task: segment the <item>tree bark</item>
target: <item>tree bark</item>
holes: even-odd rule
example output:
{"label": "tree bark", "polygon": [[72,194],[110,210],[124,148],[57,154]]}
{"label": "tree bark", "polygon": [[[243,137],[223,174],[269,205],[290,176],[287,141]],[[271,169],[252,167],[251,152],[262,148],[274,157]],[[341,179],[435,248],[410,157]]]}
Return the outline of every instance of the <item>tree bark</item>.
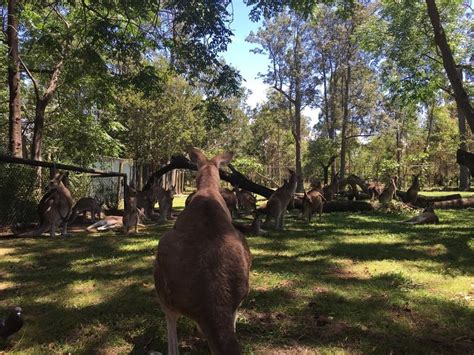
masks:
{"label": "tree bark", "polygon": [[8,69],[9,99],[9,151],[12,156],[21,158],[23,150],[22,145],[21,114],[20,77],[20,66],[18,32],[18,0],[8,0],[8,6],[7,39],[9,64]]}
{"label": "tree bark", "polygon": [[349,90],[351,78],[351,66],[348,59],[346,77],[344,81],[343,104],[343,116],[341,132],[341,141],[340,164],[340,178],[344,179],[345,175],[346,165],[347,137],[346,139],[348,125],[349,115]]}
{"label": "tree bark", "polygon": [[295,98],[294,103],[295,107],[294,120],[294,127],[295,149],[295,164],[296,172],[298,179],[296,191],[299,192],[303,192],[304,190],[303,179],[304,181],[303,174],[301,156],[301,119],[302,103],[301,80],[301,76],[304,75],[301,71],[300,56],[301,39],[298,32],[296,36],[295,51],[294,55],[295,57],[295,69],[296,73],[295,86]]}
{"label": "tree bark", "polygon": [[441,52],[443,64],[444,67],[454,93],[454,97],[459,110],[463,112],[472,132],[474,133],[474,111],[467,93],[463,86],[462,81],[456,69],[456,65],[441,22],[438,9],[435,0],[426,0],[428,13],[433,27],[435,40],[436,44]]}
{"label": "tree bark", "polygon": [[[46,90],[41,97],[38,91],[36,93],[36,107],[35,112],[34,131],[32,145],[32,159],[42,161],[42,147],[44,126],[45,112],[47,107],[56,91],[58,84],[59,78],[63,68],[63,60],[60,60],[55,67],[52,74]],[[30,77],[33,80],[31,73],[29,73]]]}
{"label": "tree bark", "polygon": [[[459,149],[467,151],[466,138],[466,122],[465,118],[464,113],[458,105],[457,111],[458,113],[458,123],[460,139],[460,144]],[[464,191],[468,190],[470,186],[470,173],[468,168],[463,165],[459,165],[459,190]],[[458,74],[461,80],[463,76],[461,67],[458,70]]]}

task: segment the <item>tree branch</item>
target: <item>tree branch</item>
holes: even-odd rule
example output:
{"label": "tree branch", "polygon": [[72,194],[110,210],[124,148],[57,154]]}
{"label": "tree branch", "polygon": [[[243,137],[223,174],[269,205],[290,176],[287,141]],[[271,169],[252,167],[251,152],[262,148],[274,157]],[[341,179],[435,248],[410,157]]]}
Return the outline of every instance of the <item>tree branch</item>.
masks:
{"label": "tree branch", "polygon": [[25,70],[28,76],[32,82],[33,83],[36,99],[39,100],[40,98],[39,89],[38,84],[36,80],[25,64],[21,57],[19,57],[20,62],[22,66]]}

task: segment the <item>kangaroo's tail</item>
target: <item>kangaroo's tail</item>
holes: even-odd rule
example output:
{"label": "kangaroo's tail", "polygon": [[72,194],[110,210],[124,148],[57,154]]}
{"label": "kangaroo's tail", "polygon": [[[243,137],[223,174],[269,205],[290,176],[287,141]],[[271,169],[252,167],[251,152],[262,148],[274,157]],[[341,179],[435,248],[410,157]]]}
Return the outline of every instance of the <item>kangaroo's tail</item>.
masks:
{"label": "kangaroo's tail", "polygon": [[18,234],[17,236],[22,237],[34,237],[41,236],[44,232],[48,230],[49,226],[49,224],[45,223],[43,223],[36,228],[31,231]]}

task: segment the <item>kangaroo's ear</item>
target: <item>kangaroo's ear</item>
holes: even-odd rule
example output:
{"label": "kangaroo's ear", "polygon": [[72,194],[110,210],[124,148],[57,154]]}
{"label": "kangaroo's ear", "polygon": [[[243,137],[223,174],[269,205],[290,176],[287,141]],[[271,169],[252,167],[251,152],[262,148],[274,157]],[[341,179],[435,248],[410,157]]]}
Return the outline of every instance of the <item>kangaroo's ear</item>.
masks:
{"label": "kangaroo's ear", "polygon": [[232,152],[226,152],[215,156],[212,160],[219,169],[220,166],[224,166],[230,163],[234,155],[234,153]]}
{"label": "kangaroo's ear", "polygon": [[201,164],[208,160],[207,159],[205,156],[199,149],[193,147],[189,149],[188,153],[191,161],[199,165],[200,164]]}

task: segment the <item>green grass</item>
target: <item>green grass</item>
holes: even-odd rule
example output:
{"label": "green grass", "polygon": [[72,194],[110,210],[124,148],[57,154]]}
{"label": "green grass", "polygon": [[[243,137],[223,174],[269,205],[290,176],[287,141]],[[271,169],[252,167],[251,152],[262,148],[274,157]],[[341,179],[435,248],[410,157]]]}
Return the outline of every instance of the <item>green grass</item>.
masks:
{"label": "green grass", "polygon": [[[407,216],[380,212],[368,213],[338,213],[323,215],[323,222],[307,225],[293,217],[287,218],[287,231],[248,239],[253,255],[250,294],[242,306],[236,329],[246,353],[301,353],[305,351],[324,353],[470,353],[474,351],[473,308],[474,286],[474,216],[472,210],[457,211],[438,211],[442,224],[434,226],[407,226],[394,223]],[[166,353],[165,321],[155,296],[152,275],[152,263],[160,235],[173,225],[169,223],[163,226],[149,227],[139,236],[126,236],[110,232],[102,234],[81,234],[65,239],[36,238],[0,240],[0,310],[17,303],[24,308],[25,327],[7,342],[0,343],[0,348],[17,354],[34,354],[145,353],[151,350]],[[206,343],[198,339],[191,321],[180,319],[178,330],[182,353],[208,353]],[[177,205],[182,206],[185,199],[178,199]]]}
{"label": "green grass", "polygon": [[434,197],[451,195],[456,194],[460,194],[462,198],[465,198],[474,197],[474,192],[464,191],[422,191],[421,190],[420,195]]}

